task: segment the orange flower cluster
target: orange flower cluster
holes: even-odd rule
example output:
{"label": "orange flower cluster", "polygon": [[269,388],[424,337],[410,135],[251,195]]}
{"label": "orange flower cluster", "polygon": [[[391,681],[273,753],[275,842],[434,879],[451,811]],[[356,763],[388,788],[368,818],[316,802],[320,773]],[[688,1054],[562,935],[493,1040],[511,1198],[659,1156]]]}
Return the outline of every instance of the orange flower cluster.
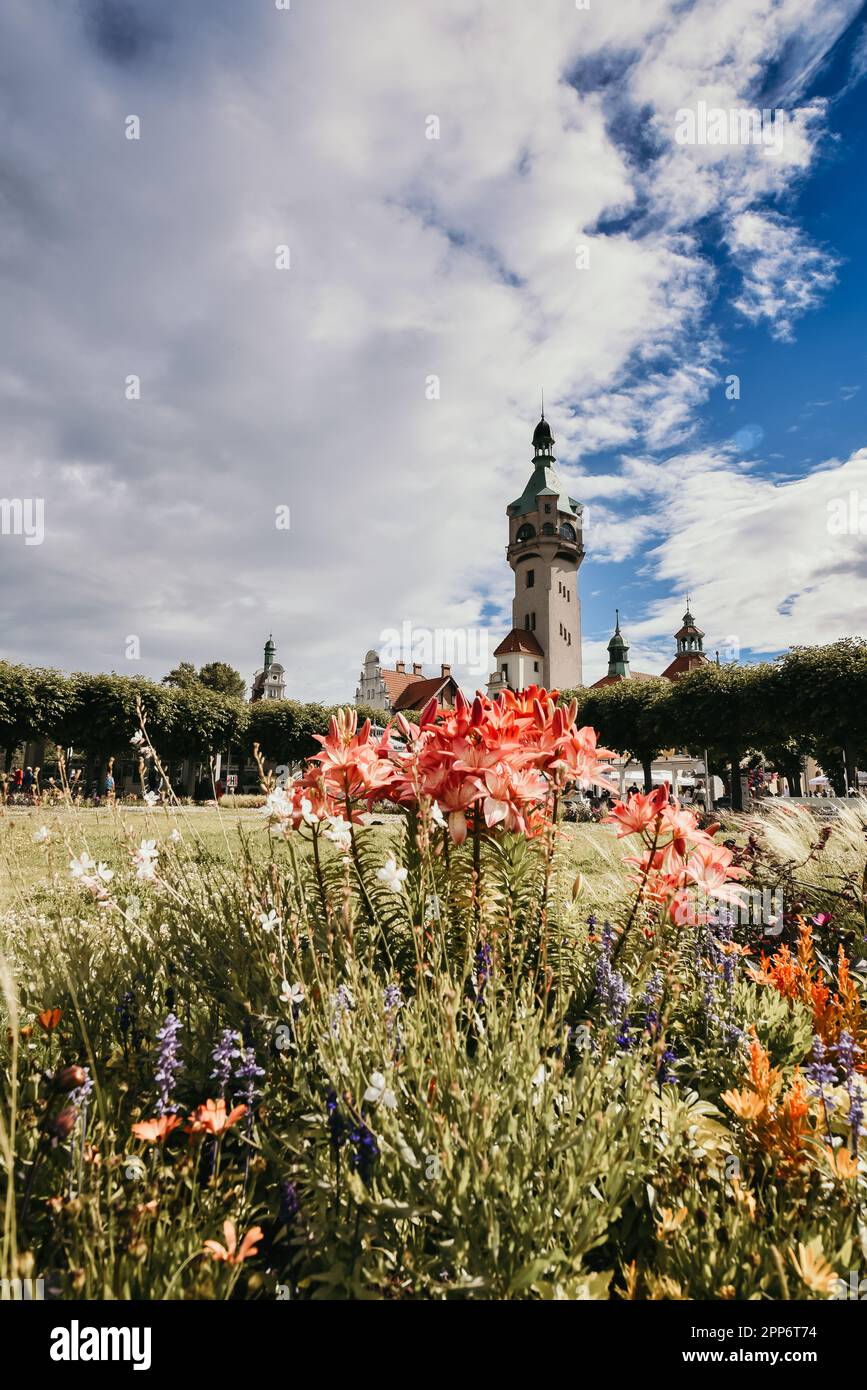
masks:
{"label": "orange flower cluster", "polygon": [[[762,954],[759,966],[750,971],[756,983],[772,986],[787,999],[800,1001],[811,1011],[814,1031],[828,1047],[834,1046],[844,1031],[849,1033],[859,1047],[867,1049],[867,1020],[857,988],[851,976],[849,961],[841,944],[838,949],[837,968],[837,990],[833,992],[825,982],[824,971],[818,967],[815,958],[812,928],[809,922],[799,918],[797,951],[794,955],[787,944],[782,945],[770,960]],[[867,1050],[856,1065],[859,1071],[867,1071]]]}
{"label": "orange flower cluster", "polygon": [[745,876],[747,871],[734,865],[732,851],[714,842],[717,825],[702,831],[695,815],[670,797],[668,783],[647,794],[633,794],[627,801],[616,804],[606,822],[618,825],[618,838],[639,835],[645,847],[642,855],[628,857],[626,861],[638,869],[632,880],[639,885],[642,897],[659,905],[675,923],[681,924],[697,920],[694,904],[696,895],[740,905],[740,891],[734,882]]}
{"label": "orange flower cluster", "polygon": [[356,711],[346,709],[333,718],[328,736],[317,736],[323,747],[304,776],[291,787],[268,797],[265,814],[291,828],[328,820],[335,829],[360,820],[375,799],[388,799],[431,815],[439,823],[447,823],[452,840],[462,844],[470,827],[491,829],[496,826],[533,836],[550,824],[554,796],[569,785],[606,785],[604,760],[611,755],[598,747],[594,729],[576,727],[577,701],[565,708],[557,705],[557,693],[531,687],[519,694],[505,691],[492,700],[480,694],[470,703],[458,692],[454,709],[441,708],[432,699],[415,726],[400,714],[378,742],[371,741],[369,720],[358,730]]}
{"label": "orange flower cluster", "polygon": [[[236,1106],[228,1114],[224,1098],[209,1100],[198,1106],[186,1122],[185,1129],[192,1143],[196,1136],[207,1135],[219,1139],[247,1113],[247,1106],[243,1104]],[[182,1121],[177,1114],[168,1114],[137,1123],[132,1126],[133,1135],[144,1142],[163,1144]]]}
{"label": "orange flower cluster", "polygon": [[769,1156],[783,1175],[795,1173],[808,1159],[816,1135],[810,1118],[811,1102],[803,1080],[797,1068],[790,1088],[782,1095],[783,1080],[779,1069],[771,1067],[768,1054],[753,1031],[750,1049],[750,1078],[747,1087],[724,1092],[721,1098],[741,1122],[752,1145]]}

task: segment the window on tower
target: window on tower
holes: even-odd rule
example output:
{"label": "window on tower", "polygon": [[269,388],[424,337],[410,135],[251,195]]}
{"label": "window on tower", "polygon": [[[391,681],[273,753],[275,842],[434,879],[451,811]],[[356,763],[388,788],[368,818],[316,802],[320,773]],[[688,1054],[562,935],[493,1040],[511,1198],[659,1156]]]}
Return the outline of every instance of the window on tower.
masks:
{"label": "window on tower", "polygon": [[519,528],[516,535],[516,540],[519,542],[527,541],[535,537],[535,528],[529,523],[524,523]]}
{"label": "window on tower", "polygon": [[560,535],[564,538],[573,542],[577,540],[577,534],[574,527],[569,523],[563,523],[560,528]]}
{"label": "window on tower", "polygon": [[534,587],[535,577],[535,572],[532,568],[526,571],[526,587],[529,588]]}

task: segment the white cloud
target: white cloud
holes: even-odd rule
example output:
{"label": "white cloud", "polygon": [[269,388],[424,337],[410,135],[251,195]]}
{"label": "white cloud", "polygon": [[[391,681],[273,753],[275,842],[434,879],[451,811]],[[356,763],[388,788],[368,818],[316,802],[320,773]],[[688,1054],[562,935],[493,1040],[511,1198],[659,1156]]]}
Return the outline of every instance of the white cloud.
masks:
{"label": "white cloud", "polygon": [[743,269],[744,281],[741,293],[735,300],[735,306],[751,321],[767,320],[773,336],[785,341],[793,338],[793,319],[814,306],[820,298],[834,283],[836,262],[833,257],[808,244],[792,225],[777,215],[743,212],[732,223],[728,240],[734,261]]}
{"label": "white cloud", "polygon": [[[5,493],[46,497],[46,543],[27,549],[4,536],[4,655],[66,666],[161,674],[180,659],[228,659],[250,676],[271,628],[294,695],[335,700],[351,694],[362,655],[387,626],[477,626],[484,600],[504,611],[509,597],[504,508],[525,484],[538,389],[543,386],[571,482],[582,455],[604,446],[629,450],[622,480],[587,479],[586,495],[609,500],[599,534],[611,559],[642,542],[642,526],[615,518],[618,495],[656,487],[659,475],[640,451],[689,446],[697,411],[714,380],[713,333],[707,318],[716,280],[694,233],[697,218],[739,212],[733,250],[746,278],[739,307],[783,334],[827,282],[828,260],[761,205],[813,159],[824,116],[810,108],[782,165],[746,164],[741,150],[710,159],[672,147],[665,114],[697,93],[742,93],[786,52],[794,80],[844,27],[850,6],[781,5],[638,2],[579,11],[557,2],[443,0],[430,7],[328,0],[290,9],[154,0],[145,8],[99,0],[50,9],[10,0],[0,21],[7,62],[2,178],[6,231],[0,262],[6,333],[0,355]],[[656,157],[645,160],[623,136],[622,120],[636,120],[655,141]],[[141,664],[124,662],[128,634],[141,637]],[[618,77],[605,91],[590,79],[607,62]],[[275,270],[275,247],[291,246],[291,271]],[[141,117],[141,141],[123,138],[128,114]],[[125,400],[124,380],[140,375],[141,401]],[[279,504],[293,511],[289,532],[274,527]],[[440,140],[424,138],[428,115],[440,118]],[[440,377],[440,400],[425,399],[429,376]],[[589,247],[589,268],[576,268],[576,246]],[[769,249],[751,221],[778,233]],[[809,628],[812,610],[806,598],[794,610]]]}
{"label": "white cloud", "polygon": [[743,656],[780,651],[795,643],[822,643],[853,629],[867,637],[862,605],[856,598],[867,577],[867,449],[859,450],[843,462],[831,459],[796,481],[779,482],[745,469],[724,451],[701,451],[660,462],[632,460],[627,471],[646,490],[652,482],[656,500],[641,524],[656,537],[648,555],[641,530],[633,554],[640,550],[674,597],[652,604],[645,618],[623,621],[626,635],[644,655],[646,671],[660,671],[673,654],[673,635],[680,623],[687,592],[697,621],[707,629],[705,648],[710,653],[735,639]]}

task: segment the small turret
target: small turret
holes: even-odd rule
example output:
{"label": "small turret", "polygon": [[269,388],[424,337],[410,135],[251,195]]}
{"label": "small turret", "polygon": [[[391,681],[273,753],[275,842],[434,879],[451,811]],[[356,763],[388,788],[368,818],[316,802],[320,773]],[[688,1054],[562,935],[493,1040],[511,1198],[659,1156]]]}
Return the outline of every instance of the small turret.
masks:
{"label": "small turret", "polygon": [[616,612],[616,622],[615,631],[608,644],[609,661],[608,676],[614,678],[618,677],[629,678],[629,662],[628,658],[629,646],[622,634],[620,629],[618,608]]}

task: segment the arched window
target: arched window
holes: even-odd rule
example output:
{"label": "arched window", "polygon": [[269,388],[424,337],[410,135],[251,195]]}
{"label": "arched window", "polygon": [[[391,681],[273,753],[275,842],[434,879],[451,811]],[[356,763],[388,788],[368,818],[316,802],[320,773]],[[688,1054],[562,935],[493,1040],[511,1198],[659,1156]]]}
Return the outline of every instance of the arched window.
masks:
{"label": "arched window", "polygon": [[543,535],[551,535],[555,534],[555,529],[552,523],[545,523],[542,528]]}
{"label": "arched window", "polygon": [[561,525],[560,530],[560,534],[563,538],[573,542],[577,541],[577,534],[575,529],[570,523],[566,522]]}
{"label": "arched window", "polygon": [[515,539],[519,542],[530,540],[536,536],[535,528],[529,523],[524,523],[519,528]]}

